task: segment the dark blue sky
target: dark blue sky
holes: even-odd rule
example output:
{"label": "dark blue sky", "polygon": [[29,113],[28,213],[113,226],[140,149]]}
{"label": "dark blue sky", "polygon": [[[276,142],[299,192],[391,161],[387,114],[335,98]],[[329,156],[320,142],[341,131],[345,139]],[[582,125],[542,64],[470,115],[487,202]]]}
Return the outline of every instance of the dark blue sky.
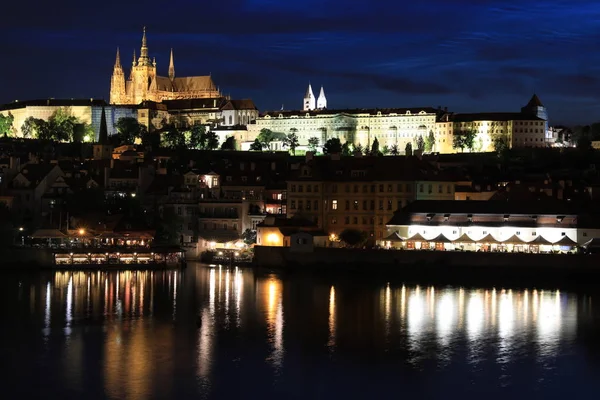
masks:
{"label": "dark blue sky", "polygon": [[177,76],[211,74],[221,89],[235,98],[252,97],[261,110],[299,108],[308,81],[312,81],[315,91],[324,84],[330,108],[444,106],[456,112],[518,111],[535,91],[548,108],[552,123],[586,123],[600,120],[600,2],[589,0],[430,0],[421,2],[392,0],[288,0],[120,1],[107,0],[100,2],[66,0],[51,2],[13,2],[2,6],[3,23],[0,27],[3,60],[0,64],[0,102],[51,97],[107,98],[116,47],[121,47],[122,60],[128,74],[133,49],[139,52],[142,26],[147,25],[150,54],[157,57],[159,73],[167,75],[169,48],[174,47]]}

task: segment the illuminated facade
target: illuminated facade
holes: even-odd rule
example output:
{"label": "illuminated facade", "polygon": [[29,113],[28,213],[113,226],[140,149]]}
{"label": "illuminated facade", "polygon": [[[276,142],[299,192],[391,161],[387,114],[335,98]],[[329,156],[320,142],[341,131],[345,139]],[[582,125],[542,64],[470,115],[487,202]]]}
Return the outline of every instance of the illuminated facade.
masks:
{"label": "illuminated facade", "polygon": [[373,240],[382,239],[387,232],[386,224],[397,210],[416,200],[454,200],[456,178],[452,175],[445,174],[430,165],[415,158],[395,157],[342,157],[338,160],[327,157],[307,157],[306,162],[299,165],[291,172],[287,182],[287,216],[301,216],[316,223],[318,227],[334,237],[347,228],[365,232]]}
{"label": "illuminated facade", "polygon": [[[339,138],[342,143],[348,142],[356,146],[371,146],[374,140],[378,140],[380,149],[396,147],[402,155],[408,143],[416,150],[418,137],[426,138],[433,134],[434,142],[431,151],[442,153],[453,153],[462,151],[453,147],[455,132],[476,131],[472,152],[494,151],[494,138],[504,138],[509,147],[544,147],[550,144],[546,140],[548,128],[547,111],[535,94],[528,104],[521,108],[521,112],[475,113],[464,114],[447,112],[447,109],[426,107],[422,108],[408,108],[333,110],[326,108],[326,100],[315,107],[315,97],[309,84],[304,101],[304,109],[300,111],[279,111],[267,112],[258,117],[255,123],[248,126],[248,141],[253,141],[263,129],[285,134],[296,132],[300,145],[298,149],[309,150],[308,140],[313,137],[319,140],[319,149],[329,138]],[[274,148],[282,148],[275,143]]]}
{"label": "illuminated facade", "polygon": [[118,49],[111,79],[110,98],[110,104],[126,104],[137,105],[144,101],[160,102],[164,100],[210,98],[221,98],[221,94],[210,76],[176,77],[174,63],[173,51],[171,50],[168,77],[157,75],[157,69],[156,60],[149,57],[145,28],[144,29],[139,57],[136,61],[135,51],[133,58],[130,77],[126,80]]}
{"label": "illuminated facade", "polygon": [[547,247],[548,252],[555,245],[562,248],[582,245],[593,238],[600,237],[600,222],[591,216],[581,215],[577,210],[560,203],[526,202],[491,201],[421,201],[412,203],[395,213],[387,225],[389,235],[394,234],[403,239],[400,243],[417,242],[431,242],[441,249],[463,248],[467,250],[479,249],[479,245],[494,246],[509,245],[515,251],[528,251],[531,246]]}

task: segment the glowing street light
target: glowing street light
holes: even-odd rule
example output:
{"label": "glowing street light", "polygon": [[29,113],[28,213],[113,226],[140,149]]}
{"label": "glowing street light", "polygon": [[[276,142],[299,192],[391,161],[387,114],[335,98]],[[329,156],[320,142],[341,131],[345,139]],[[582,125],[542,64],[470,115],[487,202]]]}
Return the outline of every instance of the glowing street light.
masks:
{"label": "glowing street light", "polygon": [[78,230],[79,235],[84,235],[85,233],[85,229],[81,228]]}
{"label": "glowing street light", "polygon": [[19,231],[21,232],[25,229],[23,227],[19,227]]}

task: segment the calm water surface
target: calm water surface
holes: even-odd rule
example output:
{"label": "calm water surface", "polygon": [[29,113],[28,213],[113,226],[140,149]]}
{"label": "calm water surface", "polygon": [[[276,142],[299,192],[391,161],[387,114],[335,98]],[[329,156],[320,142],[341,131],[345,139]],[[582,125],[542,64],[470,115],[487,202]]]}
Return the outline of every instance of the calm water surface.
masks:
{"label": "calm water surface", "polygon": [[384,396],[391,398],[508,398],[598,398],[600,391],[600,313],[595,306],[599,293],[533,289],[436,287],[397,284],[359,278],[341,280],[300,276],[257,275],[250,269],[191,266],[185,271],[137,272],[87,272],[0,273],[1,322],[0,329],[1,385],[2,398],[101,398],[124,399],[195,398],[369,399]]}

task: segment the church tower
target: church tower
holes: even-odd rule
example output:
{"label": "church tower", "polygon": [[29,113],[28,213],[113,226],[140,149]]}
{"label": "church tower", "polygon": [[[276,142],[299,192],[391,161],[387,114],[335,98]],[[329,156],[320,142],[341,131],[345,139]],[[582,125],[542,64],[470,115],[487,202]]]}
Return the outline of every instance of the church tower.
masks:
{"label": "church tower", "polygon": [[126,94],[125,85],[125,77],[123,69],[121,65],[119,49],[117,47],[116,58],[111,79],[110,100],[110,104],[116,104],[121,103],[125,101]]}
{"label": "church tower", "polygon": [[150,58],[148,54],[148,50],[146,34],[146,30],[144,26],[143,32],[142,43],[140,51],[140,55],[137,61],[137,64],[132,67],[132,99],[134,104],[139,104],[143,101],[148,99],[148,94],[149,88],[156,75],[156,65]]}
{"label": "church tower", "polygon": [[93,146],[93,154],[94,160],[106,160],[112,158],[113,146],[109,143],[108,138],[108,134],[105,109],[103,105],[102,109],[98,141]]}
{"label": "church tower", "polygon": [[316,107],[314,94],[312,90],[311,84],[309,83],[306,93],[304,97],[304,101],[303,110],[306,111],[314,110]]}
{"label": "church tower", "polygon": [[317,100],[317,109],[326,109],[327,107],[327,101],[324,93],[324,89],[322,85],[321,87],[319,96]]}
{"label": "church tower", "polygon": [[174,80],[175,76],[174,58],[173,55],[173,49],[171,49],[170,58],[170,62],[168,74],[169,74],[169,78],[172,82]]}

